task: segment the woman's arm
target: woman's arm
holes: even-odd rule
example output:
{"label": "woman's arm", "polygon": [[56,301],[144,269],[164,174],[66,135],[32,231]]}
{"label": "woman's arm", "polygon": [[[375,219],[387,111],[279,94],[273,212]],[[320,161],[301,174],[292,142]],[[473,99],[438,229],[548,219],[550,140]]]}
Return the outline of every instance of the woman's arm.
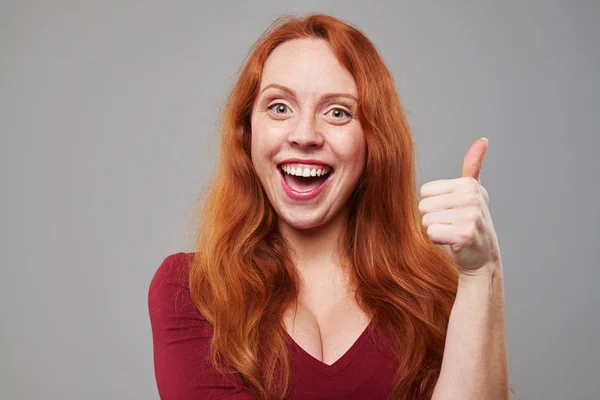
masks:
{"label": "woman's arm", "polygon": [[505,332],[505,323],[502,263],[499,261],[489,266],[489,272],[473,276],[459,275],[458,291],[450,316],[441,371],[431,400],[464,399],[505,400],[509,398],[508,374]]}
{"label": "woman's arm", "polygon": [[215,371],[208,359],[212,328],[208,321],[199,313],[192,302],[187,282],[189,257],[184,253],[177,253],[167,257],[157,270],[149,286],[148,299],[148,307],[152,331],[155,375],[159,395],[162,400],[220,399],[225,400],[254,400],[254,397],[240,381],[230,376],[223,376]]}

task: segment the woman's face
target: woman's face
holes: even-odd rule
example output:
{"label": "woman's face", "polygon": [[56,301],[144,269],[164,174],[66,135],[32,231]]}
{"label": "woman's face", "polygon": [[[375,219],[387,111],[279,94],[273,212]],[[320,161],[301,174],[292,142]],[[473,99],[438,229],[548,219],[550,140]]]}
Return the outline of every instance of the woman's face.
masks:
{"label": "woman's face", "polygon": [[358,97],[356,83],[352,75],[340,65],[326,41],[319,39],[294,39],[278,46],[269,56],[264,65],[259,94],[254,104],[251,118],[252,138],[251,154],[253,163],[267,196],[280,218],[280,222],[297,229],[317,228],[333,220],[344,208],[363,171],[366,157],[366,144],[363,131],[356,115]]}
{"label": "woman's face", "polygon": [[341,66],[326,41],[319,39],[295,39],[279,45],[265,61],[259,93],[252,111],[252,161],[269,200],[280,217],[280,222],[296,229],[316,228],[333,220],[344,208],[362,173],[366,157],[366,142],[360,123],[356,116],[358,94],[355,81],[350,72]]}

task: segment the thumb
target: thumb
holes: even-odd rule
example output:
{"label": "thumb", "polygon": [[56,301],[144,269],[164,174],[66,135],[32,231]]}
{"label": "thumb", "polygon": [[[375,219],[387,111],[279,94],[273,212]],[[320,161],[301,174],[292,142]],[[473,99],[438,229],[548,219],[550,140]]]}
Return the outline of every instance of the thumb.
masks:
{"label": "thumb", "polygon": [[464,158],[462,169],[462,177],[471,177],[475,178],[480,183],[480,173],[482,164],[488,145],[488,138],[480,138],[473,142],[471,146],[468,150]]}

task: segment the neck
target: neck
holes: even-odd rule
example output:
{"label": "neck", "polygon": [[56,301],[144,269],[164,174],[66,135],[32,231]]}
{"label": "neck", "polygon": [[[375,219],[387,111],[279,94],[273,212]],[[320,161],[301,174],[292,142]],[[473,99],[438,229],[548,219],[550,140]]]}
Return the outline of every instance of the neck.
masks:
{"label": "neck", "polygon": [[287,240],[291,247],[293,257],[296,266],[302,274],[324,272],[342,268],[341,260],[343,255],[339,254],[339,240],[343,232],[348,212],[346,208],[338,214],[335,218],[326,224],[318,227],[307,229],[297,229],[287,224],[280,221],[279,226],[282,236]]}

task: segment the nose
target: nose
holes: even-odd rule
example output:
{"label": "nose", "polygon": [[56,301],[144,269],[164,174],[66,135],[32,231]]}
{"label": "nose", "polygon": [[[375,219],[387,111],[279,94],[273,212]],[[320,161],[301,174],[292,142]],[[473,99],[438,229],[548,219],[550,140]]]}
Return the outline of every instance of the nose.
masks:
{"label": "nose", "polygon": [[298,124],[288,135],[288,141],[292,146],[305,147],[321,147],[324,142],[324,137],[317,129],[314,118],[307,116],[304,118],[300,118]]}

